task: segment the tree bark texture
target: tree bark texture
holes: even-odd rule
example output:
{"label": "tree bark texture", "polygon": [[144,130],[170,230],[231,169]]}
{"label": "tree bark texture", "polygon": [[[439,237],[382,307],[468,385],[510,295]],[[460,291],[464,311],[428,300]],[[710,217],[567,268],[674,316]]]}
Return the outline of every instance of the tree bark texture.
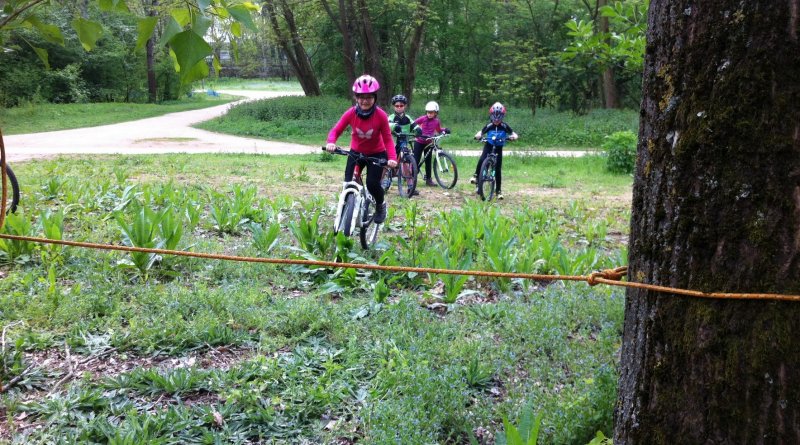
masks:
{"label": "tree bark texture", "polygon": [[423,41],[424,31],[429,13],[429,6],[430,0],[419,0],[415,19],[413,27],[412,39],[404,62],[405,66],[405,70],[402,85],[402,90],[407,96],[410,102],[412,100],[414,87],[415,87],[417,58],[419,54]]}
{"label": "tree bark texture", "polygon": [[[317,96],[321,95],[319,84],[301,40],[292,9],[285,0],[272,0],[264,2],[263,6],[267,12],[272,27],[279,45],[284,51],[291,65],[306,96]],[[278,16],[284,19],[286,30],[281,26]]]}
{"label": "tree bark texture", "polygon": [[[154,103],[157,101],[157,82],[155,68],[155,33],[146,41],[146,68],[148,87],[148,103]],[[146,12],[149,17],[153,17],[156,16],[156,9],[158,5],[158,0],[153,0],[146,8]]]}
{"label": "tree bark texture", "polygon": [[[629,278],[635,281],[706,291],[800,293],[800,0],[653,0],[650,5],[638,151],[631,222]],[[800,444],[800,303],[698,299],[632,289],[627,294],[620,371],[619,396],[615,413],[614,444]]]}
{"label": "tree bark texture", "polygon": [[[619,96],[614,70],[612,66],[608,66],[603,71],[601,78],[601,85],[603,97],[603,107],[609,109],[614,108],[620,108]],[[609,34],[609,18],[598,14],[599,33]],[[607,5],[607,0],[597,0],[597,6],[598,10]],[[610,39],[607,39],[605,43],[611,45]]]}

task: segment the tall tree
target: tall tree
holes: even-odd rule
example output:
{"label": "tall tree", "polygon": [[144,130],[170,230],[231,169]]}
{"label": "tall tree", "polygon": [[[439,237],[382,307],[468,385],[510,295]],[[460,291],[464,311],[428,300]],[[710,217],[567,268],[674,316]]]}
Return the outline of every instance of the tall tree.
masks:
{"label": "tall tree", "polygon": [[[800,24],[798,1],[748,0],[653,0],[650,5],[637,166],[635,177],[630,242],[630,276],[637,281],[708,291],[800,294]],[[784,444],[800,442],[800,304],[787,302],[694,299],[633,289],[627,293],[614,444],[715,443],[724,444],[743,443]]]}
{"label": "tall tree", "polygon": [[343,62],[348,84],[352,84],[355,80],[357,76],[356,71],[356,56],[354,40],[354,25],[352,17],[352,12],[354,8],[352,0],[338,0],[338,13],[334,11],[327,0],[321,0],[322,6],[342,36],[342,50]]}
{"label": "tall tree", "polygon": [[317,96],[321,95],[320,87],[302,40],[293,10],[285,0],[269,0],[263,3],[264,10],[267,14],[278,44],[282,48],[292,67],[304,92],[308,96]]}

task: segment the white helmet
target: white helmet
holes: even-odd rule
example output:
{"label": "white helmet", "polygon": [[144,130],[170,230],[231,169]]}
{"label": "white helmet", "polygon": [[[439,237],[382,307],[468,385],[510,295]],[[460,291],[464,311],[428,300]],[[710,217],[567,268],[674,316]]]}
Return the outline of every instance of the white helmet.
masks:
{"label": "white helmet", "polygon": [[427,112],[431,111],[439,113],[439,107],[438,103],[434,101],[431,101],[426,104],[425,109],[426,113]]}

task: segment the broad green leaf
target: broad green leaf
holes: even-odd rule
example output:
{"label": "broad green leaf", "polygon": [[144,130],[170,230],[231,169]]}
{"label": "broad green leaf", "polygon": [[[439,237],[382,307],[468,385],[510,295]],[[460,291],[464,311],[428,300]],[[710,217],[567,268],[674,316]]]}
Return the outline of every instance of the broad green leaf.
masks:
{"label": "broad green leaf", "polygon": [[158,17],[146,17],[138,20],[137,24],[138,34],[137,41],[135,49],[137,51],[142,48],[153,34],[154,29],[158,22]]}
{"label": "broad green leaf", "polygon": [[242,36],[242,32],[241,25],[239,22],[233,22],[231,26],[231,33],[236,37],[240,37]]}
{"label": "broad green leaf", "polygon": [[211,19],[201,15],[194,15],[193,19],[194,19],[192,26],[192,31],[198,35],[202,37],[206,34],[207,31],[213,23]]}
{"label": "broad green leaf", "polygon": [[215,76],[217,76],[218,77],[222,67],[220,62],[217,56],[215,55],[214,54],[213,61],[213,67],[215,72]]}
{"label": "broad green leaf", "polygon": [[35,16],[29,16],[25,21],[37,30],[46,41],[63,46],[64,44],[64,38],[59,28],[54,25],[43,23]]}
{"label": "broad green leaf", "polygon": [[182,28],[174,19],[170,19],[167,21],[167,25],[162,35],[161,39],[159,43],[162,46],[166,46],[173,37],[184,30]]}
{"label": "broad green leaf", "polygon": [[209,76],[209,68],[207,63],[204,58],[198,62],[187,71],[181,71],[181,82],[184,84],[188,84],[194,81],[204,79]]}
{"label": "broad green leaf", "polygon": [[44,64],[46,68],[46,69],[50,69],[48,52],[45,49],[32,46],[31,46],[37,55]]}
{"label": "broad green leaf", "polygon": [[127,12],[130,10],[124,0],[99,0],[99,6],[102,11],[110,11]]}
{"label": "broad green leaf", "polygon": [[211,2],[211,0],[197,0],[198,8],[200,11],[204,13],[206,9],[210,6]]}
{"label": "broad green leaf", "polygon": [[191,20],[191,16],[190,11],[186,9],[181,8],[179,9],[174,9],[169,13],[182,28],[188,24],[189,24]]}
{"label": "broad green leaf", "polygon": [[201,37],[189,30],[177,34],[171,39],[169,43],[177,58],[177,61],[181,68],[181,77],[184,78],[188,69],[195,66],[199,62],[212,53],[212,49],[208,43]]}
{"label": "broad green leaf", "polygon": [[243,5],[235,5],[237,6],[228,7],[227,10],[234,19],[244,24],[248,28],[254,31],[258,30],[257,29],[253,20],[252,15],[252,11],[247,7]]}
{"label": "broad green leaf", "polygon": [[95,46],[97,41],[102,35],[103,30],[101,24],[81,18],[77,18],[70,23],[76,32],[82,45],[86,51],[91,51]]}

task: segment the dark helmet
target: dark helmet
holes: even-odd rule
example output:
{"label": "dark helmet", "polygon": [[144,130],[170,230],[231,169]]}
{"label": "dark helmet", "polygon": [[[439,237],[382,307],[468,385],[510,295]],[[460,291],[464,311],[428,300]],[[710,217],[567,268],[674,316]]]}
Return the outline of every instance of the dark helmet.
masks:
{"label": "dark helmet", "polygon": [[401,94],[400,94],[393,96],[391,100],[391,104],[396,104],[394,103],[400,102],[406,105],[408,104],[408,100],[407,97]]}

